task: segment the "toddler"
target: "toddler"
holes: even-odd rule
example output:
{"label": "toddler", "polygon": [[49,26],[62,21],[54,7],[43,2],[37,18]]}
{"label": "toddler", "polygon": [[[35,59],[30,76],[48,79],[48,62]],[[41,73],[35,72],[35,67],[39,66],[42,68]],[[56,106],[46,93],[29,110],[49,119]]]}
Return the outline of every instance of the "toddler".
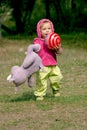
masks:
{"label": "toddler", "polygon": [[36,89],[34,93],[35,97],[36,95],[36,100],[43,100],[45,95],[46,95],[47,88],[48,84],[47,85],[48,81],[49,78],[50,82],[50,85],[52,89],[53,95],[55,97],[59,97],[60,95],[60,86],[61,80],[63,77],[61,73],[60,68],[58,66],[56,55],[62,53],[62,48],[60,45],[59,49],[55,50],[49,49],[45,42],[45,39],[48,34],[52,32],[54,32],[54,27],[52,22],[48,19],[41,19],[37,24],[37,33],[38,37],[34,39],[34,44],[40,44],[41,47],[39,52],[38,53],[39,56],[41,57],[43,65],[44,65],[44,71],[40,70],[39,73],[39,75],[38,80],[39,78],[38,85],[39,85]]}

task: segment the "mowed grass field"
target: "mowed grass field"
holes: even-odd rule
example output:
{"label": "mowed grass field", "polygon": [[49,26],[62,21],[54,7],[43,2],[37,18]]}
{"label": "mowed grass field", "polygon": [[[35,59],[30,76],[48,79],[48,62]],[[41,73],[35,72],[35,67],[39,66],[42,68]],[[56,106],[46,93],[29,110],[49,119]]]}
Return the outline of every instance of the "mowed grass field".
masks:
{"label": "mowed grass field", "polygon": [[14,94],[14,84],[7,82],[6,78],[10,74],[10,70],[12,66],[17,65],[21,65],[25,56],[25,52],[28,46],[28,45],[32,43],[33,38],[18,39],[16,38],[4,38],[0,39],[0,130],[87,130],[87,38],[86,34],[84,38],[83,34],[82,37],[77,35],[73,36],[68,36],[62,35],[62,39],[63,53],[58,57],[59,65],[63,75],[63,77],[61,89],[61,96],[58,98],[54,98],[51,91],[51,87],[49,85],[48,87],[47,94],[44,100],[42,101],[36,101],[34,96],[33,94],[35,87],[33,88],[29,88],[27,84],[27,82],[20,86],[17,94]]}

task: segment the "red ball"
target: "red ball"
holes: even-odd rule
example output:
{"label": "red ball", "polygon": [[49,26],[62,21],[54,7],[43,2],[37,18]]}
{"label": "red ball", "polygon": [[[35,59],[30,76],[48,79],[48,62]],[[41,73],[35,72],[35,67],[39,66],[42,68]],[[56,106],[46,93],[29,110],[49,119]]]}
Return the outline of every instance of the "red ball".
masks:
{"label": "red ball", "polygon": [[49,34],[48,34],[46,38],[45,37],[45,41],[49,49],[55,49],[59,48],[59,47],[61,43],[61,39],[59,35],[57,33],[53,32]]}

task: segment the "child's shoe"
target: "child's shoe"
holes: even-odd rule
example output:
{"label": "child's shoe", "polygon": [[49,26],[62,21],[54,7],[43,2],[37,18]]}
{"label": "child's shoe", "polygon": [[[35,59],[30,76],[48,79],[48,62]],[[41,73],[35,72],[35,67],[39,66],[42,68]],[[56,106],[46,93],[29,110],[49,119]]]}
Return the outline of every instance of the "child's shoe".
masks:
{"label": "child's shoe", "polygon": [[54,94],[54,97],[59,97],[60,95],[59,91],[58,93]]}
{"label": "child's shoe", "polygon": [[38,101],[41,101],[45,98],[43,96],[39,96],[35,99]]}
{"label": "child's shoe", "polygon": [[53,93],[54,97],[59,97],[60,96],[60,92],[57,90],[53,90]]}

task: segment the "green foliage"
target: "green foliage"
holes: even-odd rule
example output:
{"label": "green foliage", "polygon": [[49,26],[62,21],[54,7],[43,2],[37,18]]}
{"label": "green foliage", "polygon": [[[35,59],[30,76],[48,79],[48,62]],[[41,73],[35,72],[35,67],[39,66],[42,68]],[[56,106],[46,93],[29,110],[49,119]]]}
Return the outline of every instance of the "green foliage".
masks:
{"label": "green foliage", "polygon": [[[84,0],[57,0],[59,1],[53,0],[47,0],[49,1],[43,0],[32,0],[32,2],[29,0],[23,0],[19,1],[15,0],[14,1],[10,0],[6,0],[3,2],[2,0],[1,3],[0,10],[2,17],[6,19],[5,23],[3,20],[2,19],[2,23],[12,30],[16,32],[14,33],[18,33],[33,34],[36,30],[36,25],[38,21],[39,20],[46,17],[51,19],[53,22],[55,26],[55,30],[59,32],[63,32],[63,33],[75,31],[78,32],[81,30],[86,32],[87,31],[86,27],[87,28],[86,20],[87,14],[87,2]],[[7,9],[9,9],[9,13],[10,11],[11,13],[10,17],[7,18],[4,14],[5,13],[7,13]],[[46,4],[47,2],[49,6],[49,10],[47,10],[46,12]],[[48,17],[47,12],[48,11],[49,15]],[[3,13],[3,8],[5,9]],[[9,24],[12,23],[13,21],[13,24]],[[6,24],[7,21],[8,24]]]}
{"label": "green foliage", "polygon": [[61,35],[62,41],[62,43],[65,43],[63,44],[70,47],[74,47],[73,48],[75,47],[78,48],[82,48],[87,49],[87,34],[83,32],[79,32],[79,33],[74,32],[72,33],[67,34],[63,34]]}

